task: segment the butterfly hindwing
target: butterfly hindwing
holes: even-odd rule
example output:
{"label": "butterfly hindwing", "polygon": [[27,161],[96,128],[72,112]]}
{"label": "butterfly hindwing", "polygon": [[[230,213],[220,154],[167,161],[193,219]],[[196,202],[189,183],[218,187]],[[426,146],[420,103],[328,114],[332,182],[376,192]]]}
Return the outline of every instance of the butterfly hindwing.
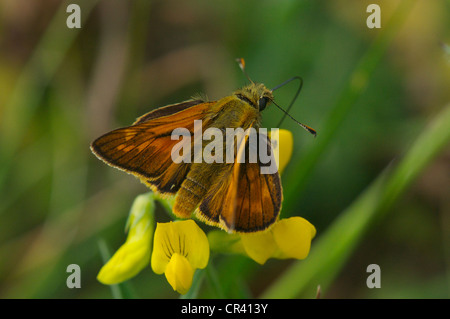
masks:
{"label": "butterfly hindwing", "polygon": [[[264,166],[258,157],[257,163],[251,163],[247,161],[244,163],[240,163],[236,160],[234,164],[228,165],[217,178],[201,203],[197,211],[197,215],[202,219],[211,224],[219,226],[229,231],[244,232],[253,232],[266,229],[275,222],[281,209],[282,195],[282,190],[280,178],[278,171],[270,174],[262,174],[261,169]],[[274,161],[270,140],[265,138],[265,144],[260,147],[266,147],[269,154]],[[249,144],[247,139],[241,151],[249,152]],[[236,158],[240,157],[239,152]]]}

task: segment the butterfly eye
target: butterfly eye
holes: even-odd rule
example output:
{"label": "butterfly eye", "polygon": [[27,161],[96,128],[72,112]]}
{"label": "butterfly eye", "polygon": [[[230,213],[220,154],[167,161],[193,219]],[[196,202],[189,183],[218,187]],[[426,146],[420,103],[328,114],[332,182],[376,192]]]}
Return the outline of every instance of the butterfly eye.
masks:
{"label": "butterfly eye", "polygon": [[267,97],[264,97],[260,98],[258,103],[259,105],[259,110],[261,111],[265,109],[266,107],[267,101],[268,103],[268,99]]}

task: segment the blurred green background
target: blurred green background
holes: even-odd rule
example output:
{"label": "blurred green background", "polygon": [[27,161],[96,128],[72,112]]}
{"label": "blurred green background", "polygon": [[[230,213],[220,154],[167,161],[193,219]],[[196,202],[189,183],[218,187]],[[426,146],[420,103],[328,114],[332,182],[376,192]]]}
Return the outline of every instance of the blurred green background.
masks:
{"label": "blurred green background", "polygon": [[[354,1],[196,0],[134,1],[112,0],[61,1],[55,0],[2,0],[0,7],[0,298],[112,298],[111,289],[99,283],[95,278],[103,263],[98,243],[105,243],[113,253],[125,240],[124,226],[133,198],[147,190],[137,179],[103,164],[90,153],[89,144],[96,137],[117,127],[129,125],[139,116],[157,107],[186,100],[198,92],[204,92],[212,100],[226,96],[247,82],[235,61],[235,57],[245,57],[250,78],[271,88],[296,74],[304,78],[304,87],[291,112],[292,116],[316,129],[319,134],[315,140],[287,118],[281,127],[293,131],[295,142],[293,157],[282,178],[285,195],[282,216],[299,215],[309,220],[318,230],[310,251],[338,218],[387,167],[395,167],[417,138],[450,102],[450,13],[450,1]],[[328,261],[327,269],[332,278],[322,289],[322,298],[448,298],[450,293],[450,151],[448,144],[437,151],[392,205],[365,227],[340,265]],[[220,295],[205,281],[197,297],[259,297],[293,266],[300,262],[272,260],[262,267],[244,256],[221,256],[213,259],[222,291]],[[124,285],[127,296],[145,298],[178,298],[163,276],[155,275],[149,267]],[[81,265],[82,289],[68,289],[66,267],[70,264]],[[72,2],[81,6],[81,29],[68,29],[66,8]],[[372,2],[381,6],[381,29],[368,29],[366,8]],[[366,266],[374,263],[381,267],[381,289],[368,289]],[[297,88],[292,84],[275,91],[276,103],[287,107]],[[263,112],[263,125],[274,128],[283,114],[273,107]],[[316,291],[310,288],[295,295],[314,299]],[[162,209],[157,209],[156,219],[167,219]],[[319,276],[312,286],[323,284]]]}

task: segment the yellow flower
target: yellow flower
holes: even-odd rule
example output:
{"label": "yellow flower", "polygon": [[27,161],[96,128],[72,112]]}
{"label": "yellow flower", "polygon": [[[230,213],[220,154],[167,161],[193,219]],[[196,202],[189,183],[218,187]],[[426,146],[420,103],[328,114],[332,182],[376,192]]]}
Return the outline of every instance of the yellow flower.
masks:
{"label": "yellow flower", "polygon": [[277,222],[268,230],[253,233],[229,234],[221,230],[208,232],[208,238],[212,250],[217,252],[226,253],[237,253],[246,255],[262,265],[270,258],[283,259],[291,258],[298,259],[303,259],[307,257],[310,249],[311,241],[314,237],[316,233],[315,227],[305,219],[300,217],[290,217],[292,218],[282,219]]}
{"label": "yellow flower", "polygon": [[[300,217],[292,217],[277,221],[272,227],[267,230],[253,233],[229,234],[222,231],[212,231],[208,233],[208,237],[212,250],[224,253],[239,253],[247,255],[258,263],[263,264],[270,258],[284,259],[288,258],[303,259],[307,257],[310,249],[311,241],[314,237],[316,233],[315,227],[305,219]],[[291,158],[293,146],[293,139],[292,134],[289,130],[279,129],[281,130],[269,132],[269,136],[271,139],[280,175]]]}
{"label": "yellow flower", "polygon": [[316,233],[315,227],[305,219],[300,217],[293,217],[285,219],[281,219],[268,230],[259,232],[240,235],[243,247],[248,256],[257,262],[263,264],[270,258],[285,259],[289,258],[302,259],[306,258],[309,253],[311,242]]}
{"label": "yellow flower", "polygon": [[205,234],[193,220],[180,221],[165,223],[158,223],[155,231],[153,251],[151,259],[151,266],[154,272],[158,274],[165,273],[166,278],[173,289],[181,294],[187,293],[191,286],[195,269],[202,269],[206,267],[209,259],[209,244]]}
{"label": "yellow flower", "polygon": [[[272,146],[274,150],[276,163],[280,174],[280,176],[283,171],[287,165],[292,155],[293,147],[293,137],[291,132],[287,130],[283,129],[278,129],[278,136],[274,133],[272,137],[272,132],[273,131],[269,132],[269,136],[272,140]],[[279,156],[275,156],[278,152]]]}
{"label": "yellow flower", "polygon": [[116,284],[122,282],[131,278],[138,274],[143,268],[147,266],[150,260],[152,239],[154,222],[153,219],[154,205],[153,196],[150,192],[137,197],[133,203],[127,223],[126,230],[128,230],[128,235],[126,241],[117,251],[107,263],[103,266],[96,278],[103,284]]}

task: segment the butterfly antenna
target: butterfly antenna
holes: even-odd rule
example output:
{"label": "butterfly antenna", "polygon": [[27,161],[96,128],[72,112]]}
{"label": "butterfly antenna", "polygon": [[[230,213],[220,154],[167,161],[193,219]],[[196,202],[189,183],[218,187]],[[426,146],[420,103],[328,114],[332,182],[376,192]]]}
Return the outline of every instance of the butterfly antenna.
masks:
{"label": "butterfly antenna", "polygon": [[296,93],[289,106],[288,107],[287,111],[285,111],[285,114],[280,121],[277,127],[280,127],[286,116],[289,112],[291,108],[295,102],[298,97],[303,86],[303,80],[301,77],[295,76],[278,85],[272,89],[272,92],[291,82],[295,80],[299,80],[300,82],[299,88],[298,89]]}
{"label": "butterfly antenna", "polygon": [[[282,108],[276,103],[272,100],[272,101],[279,109],[285,113],[284,117],[283,115],[283,120],[287,114],[287,116],[288,116],[295,122],[307,131],[316,137],[317,136],[317,132],[312,128],[302,123],[301,123],[295,119],[286,111]],[[280,123],[281,125],[281,122]]]}
{"label": "butterfly antenna", "polygon": [[272,92],[285,85],[295,80],[299,80],[300,84],[298,89],[294,97],[288,107],[286,111],[273,101],[272,101],[278,108],[284,112],[284,114],[277,127],[280,127],[286,116],[290,116],[289,117],[303,128],[316,137],[317,133],[315,130],[308,126],[302,123],[301,123],[292,117],[289,113],[289,112],[299,95],[303,86],[303,80],[300,76],[295,76],[278,85],[271,90]]}
{"label": "butterfly antenna", "polygon": [[239,66],[244,74],[247,78],[252,84],[254,83],[250,78],[246,71],[245,70],[245,60],[242,58],[237,58],[236,61],[237,61]]}

